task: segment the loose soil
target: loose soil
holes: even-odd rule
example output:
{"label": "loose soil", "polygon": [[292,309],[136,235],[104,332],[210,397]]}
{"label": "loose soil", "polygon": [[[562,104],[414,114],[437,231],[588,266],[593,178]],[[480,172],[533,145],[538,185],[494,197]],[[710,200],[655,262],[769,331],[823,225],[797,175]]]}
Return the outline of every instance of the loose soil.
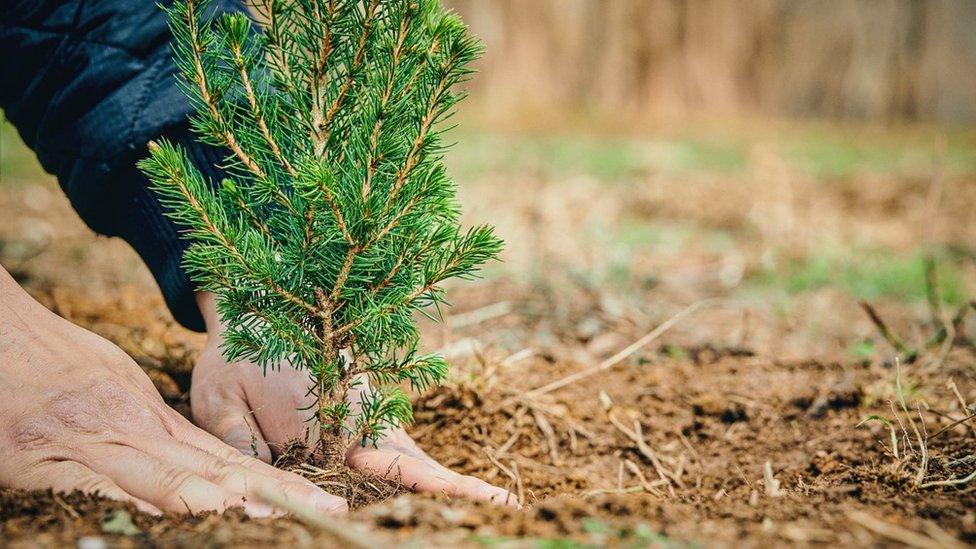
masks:
{"label": "loose soil", "polygon": [[[364,540],[423,541],[448,546],[524,538],[573,540],[577,542],[637,544],[682,542],[724,545],[763,545],[784,542],[854,545],[926,540],[934,545],[976,543],[976,489],[972,486],[916,489],[913,482],[917,459],[898,463],[884,445],[890,434],[881,425],[857,427],[871,413],[891,415],[885,395],[896,379],[893,365],[812,361],[780,362],[739,349],[715,347],[667,348],[643,352],[595,377],[528,400],[524,391],[583,368],[580,364],[543,353],[515,362],[482,357],[486,365],[466,382],[452,384],[417,399],[413,433],[423,448],[447,466],[512,489],[524,503],[519,511],[401,493],[396,483],[382,483],[323,464],[303,470],[351,500],[355,509],[343,520],[360,525]],[[151,517],[119,504],[77,494],[26,493],[0,490],[0,536],[13,546],[58,545],[93,536],[121,546],[198,546],[301,544],[330,539],[329,533],[295,519],[253,520],[241,514]],[[938,380],[954,379],[962,395],[974,393],[976,352],[970,347],[952,349],[935,376],[915,365],[901,367],[913,386],[928,387],[927,408],[954,417],[952,392],[941,390]],[[943,432],[929,442],[930,479],[965,476],[974,463],[949,463],[973,454],[975,434],[964,424]],[[129,512],[138,535],[107,534],[103,524],[121,509]],[[181,385],[163,370],[154,370],[158,387],[173,394]],[[923,417],[930,436],[950,422],[927,410]],[[71,309],[83,312],[89,304],[79,296]],[[291,469],[301,465],[293,460],[280,464]],[[634,436],[640,430],[643,446]]]}
{"label": "loose soil", "polygon": [[[433,457],[461,473],[478,476],[515,492],[524,508],[517,510],[407,493],[399,485],[354,473],[334,464],[279,463],[299,470],[354,503],[349,516],[329,520],[367,545],[479,546],[668,545],[742,546],[803,545],[952,547],[976,544],[976,483],[920,488],[916,482],[923,439],[928,457],[925,483],[965,477],[976,468],[976,429],[972,421],[955,424],[976,400],[976,351],[965,336],[976,336],[976,327],[964,323],[953,345],[927,350],[915,364],[896,364],[854,300],[828,290],[810,296],[802,318],[818,324],[818,331],[806,330],[793,313],[778,314],[728,301],[707,305],[665,334],[593,376],[543,394],[531,390],[604,361],[695,300],[723,293],[718,280],[696,275],[690,265],[710,262],[691,253],[684,271],[675,263],[666,272],[684,273],[686,285],[660,278],[636,290],[612,291],[551,274],[562,258],[524,270],[548,276],[497,276],[484,283],[463,285],[451,294],[457,306],[444,326],[424,324],[426,344],[445,353],[455,366],[451,384],[416,398],[412,434]],[[0,216],[12,221],[0,233],[0,260],[34,296],[57,313],[116,342],[146,370],[168,403],[187,415],[189,374],[202,339],[174,325],[137,258],[119,242],[97,240],[82,228],[51,184],[7,186],[0,195]],[[294,517],[254,520],[239,513],[152,517],[121,504],[83,495],[0,490],[0,545],[23,547],[72,545],[133,547],[310,546],[338,541],[332,528]],[[897,332],[923,338],[934,330],[924,308],[883,301],[875,304]],[[737,230],[748,207],[730,207],[719,212],[673,210],[655,198],[642,206],[655,212],[661,208]],[[839,219],[865,224],[863,199],[846,188],[822,191]],[[875,341],[878,350],[863,361],[841,351],[864,337]],[[889,428],[881,421],[862,422],[874,414],[891,419],[899,447],[895,458]],[[546,214],[524,206],[529,233]],[[892,210],[917,211],[899,201],[877,216],[887,225]],[[973,227],[969,212],[959,212],[959,226]],[[899,390],[912,414],[899,413]],[[555,255],[566,249],[537,242]],[[559,227],[558,219],[543,219],[543,227]],[[891,241],[909,238],[899,231]]]}

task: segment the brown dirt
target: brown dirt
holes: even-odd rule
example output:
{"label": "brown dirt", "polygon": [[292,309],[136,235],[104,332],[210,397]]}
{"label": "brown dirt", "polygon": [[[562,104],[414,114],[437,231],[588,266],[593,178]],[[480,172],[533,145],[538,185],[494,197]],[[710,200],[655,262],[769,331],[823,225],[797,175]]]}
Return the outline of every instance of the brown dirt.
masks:
{"label": "brown dirt", "polygon": [[[420,539],[446,545],[522,537],[574,540],[581,543],[681,541],[725,545],[764,545],[783,542],[843,544],[892,543],[907,530],[932,541],[976,543],[976,491],[973,487],[917,489],[911,484],[917,461],[909,460],[899,466],[881,443],[889,438],[882,426],[855,427],[871,413],[890,415],[886,399],[891,398],[895,372],[883,363],[778,362],[744,350],[706,346],[647,350],[592,379],[528,401],[523,391],[582,368],[579,364],[543,353],[514,364],[483,354],[484,367],[467,382],[442,388],[417,400],[414,433],[422,447],[447,466],[507,487],[520,494],[526,509],[514,511],[398,493],[397,485],[355,476],[328,464],[318,464],[318,477],[358,506],[365,501],[388,500],[354,510],[349,517],[379,539]],[[0,538],[18,544],[58,545],[86,536],[98,536],[123,546],[257,545],[330,539],[329,534],[292,519],[252,520],[240,515],[153,518],[117,504],[83,496],[1,491]],[[954,378],[962,395],[976,392],[976,351],[965,348],[953,350],[937,372],[906,366],[905,377],[916,387],[925,387],[927,409],[957,416],[953,394],[939,386]],[[974,453],[974,434],[961,424],[930,442],[931,479],[965,475],[973,465],[947,463]],[[119,509],[127,509],[140,533],[127,536],[103,532],[102,521]],[[949,422],[934,413],[925,413],[926,428],[932,435]],[[768,490],[763,477],[767,461],[780,489]],[[650,450],[644,453],[631,437],[638,424]],[[161,369],[156,377],[161,388],[180,386]],[[83,312],[85,300],[78,297],[71,310]],[[292,469],[299,464],[293,460],[279,464]]]}
{"label": "brown dirt", "polygon": [[[778,364],[762,359],[720,357],[699,364],[663,359],[655,364],[629,365],[600,380],[614,404],[610,411],[625,426],[628,420],[640,421],[650,447],[681,481],[657,494],[623,492],[638,483],[632,472],[617,465],[627,459],[654,479],[653,465],[622,432],[611,425],[598,396],[584,385],[574,386],[536,409],[533,403],[508,403],[513,394],[499,389],[481,393],[469,388],[445,388],[418,401],[416,434],[422,446],[447,465],[518,489],[491,460],[507,442],[506,457],[493,459],[519,472],[527,510],[513,511],[407,496],[352,512],[353,520],[371,525],[374,533],[451,542],[475,534],[482,536],[569,538],[586,543],[602,536],[617,539],[656,539],[651,533],[674,540],[762,544],[779,541],[857,544],[867,541],[887,541],[864,527],[861,513],[912,530],[976,543],[976,492],[972,489],[913,489],[910,468],[893,471],[893,459],[879,443],[885,431],[854,428],[870,411],[861,405],[880,373],[871,367],[820,363]],[[100,523],[120,505],[77,495],[28,494],[0,491],[0,518],[5,539],[57,544],[90,535],[105,536]],[[152,518],[128,509],[142,534],[127,537],[107,536],[125,545],[259,544],[275,540],[286,544],[321,534],[290,519],[253,521],[241,515]],[[929,448],[939,458],[961,457],[974,449],[971,432],[959,427]],[[971,351],[958,351],[947,365],[956,379],[973,379],[971,365],[976,357]],[[764,488],[763,464],[768,461],[784,493],[773,496]],[[554,367],[542,361],[531,368],[543,379]],[[943,477],[967,472],[961,466],[935,474]],[[355,491],[344,494],[357,501]]]}
{"label": "brown dirt", "polygon": [[[336,524],[372,545],[413,543],[436,546],[475,546],[515,540],[536,547],[544,540],[587,545],[700,544],[710,546],[830,545],[851,546],[959,546],[976,544],[976,482],[953,487],[916,487],[920,450],[906,414],[894,412],[899,381],[930,455],[926,482],[962,477],[974,469],[976,426],[951,423],[969,413],[948,383],[970,404],[976,402],[976,352],[964,337],[952,349],[929,349],[917,363],[896,369],[853,299],[828,289],[797,298],[797,307],[784,311],[726,303],[706,308],[640,351],[594,376],[547,394],[529,398],[527,391],[605,360],[696,299],[725,293],[719,280],[704,276],[720,258],[694,244],[666,262],[635,256],[632,277],[640,286],[617,292],[565,274],[569,251],[557,234],[577,220],[562,220],[568,211],[657,216],[664,211],[733,231],[744,243],[771,238],[742,217],[751,208],[732,195],[715,210],[694,210],[695,196],[675,210],[671,190],[632,202],[593,192],[593,202],[543,211],[532,209],[538,194],[507,210],[528,213],[508,226],[511,234],[519,223],[539,239],[522,241],[530,260],[511,259],[519,275],[499,276],[451,293],[458,309],[444,326],[424,325],[427,345],[443,351],[455,366],[456,381],[417,399],[413,434],[430,455],[460,472],[478,476],[517,492],[525,508],[514,510],[402,493],[400,488],[326,463],[305,471],[358,506]],[[51,185],[7,186],[0,195],[0,214],[11,221],[0,229],[0,260],[39,300],[59,314],[114,341],[137,360],[171,405],[187,414],[189,374],[201,339],[173,325],[138,260],[118,242],[96,241],[78,223]],[[252,520],[240,514],[150,517],[124,505],[76,494],[59,495],[0,490],[0,545],[22,547],[71,545],[88,536],[115,546],[309,546],[336,541],[327,529],[292,518]],[[822,216],[826,210],[848,225],[845,235],[881,234],[892,248],[908,247],[920,192],[912,180],[903,192],[875,196],[841,187],[815,195],[812,183],[800,181],[790,201]],[[878,307],[894,329],[916,341],[932,331],[925,308],[882,301]],[[948,238],[971,234],[976,224],[968,212],[951,208],[937,226]],[[899,458],[892,455],[889,428],[878,422],[857,425],[873,414],[902,419],[905,429],[896,424]],[[881,349],[869,360],[855,361],[843,350],[868,337]],[[603,261],[599,250],[582,251],[575,264]],[[743,247],[749,261],[758,261],[762,250]],[[957,184],[969,205],[972,185]],[[973,319],[961,329],[976,336]],[[572,199],[586,201],[587,186]],[[510,198],[519,193],[500,185]],[[680,280],[656,274],[678,273]],[[496,310],[486,318],[473,313]]]}

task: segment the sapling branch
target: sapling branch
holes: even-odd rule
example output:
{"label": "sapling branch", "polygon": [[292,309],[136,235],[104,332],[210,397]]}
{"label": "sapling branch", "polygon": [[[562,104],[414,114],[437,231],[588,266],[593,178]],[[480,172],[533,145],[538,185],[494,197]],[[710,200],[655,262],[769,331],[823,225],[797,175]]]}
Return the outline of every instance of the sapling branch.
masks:
{"label": "sapling branch", "polygon": [[[446,302],[440,283],[451,277],[472,278],[484,263],[498,256],[502,245],[489,226],[461,231],[455,188],[443,165],[440,122],[448,118],[463,94],[453,91],[470,73],[468,66],[482,50],[458,18],[446,12],[436,0],[256,0],[256,10],[265,25],[257,28],[241,13],[214,20],[207,16],[209,0],[178,0],[167,10],[174,38],[174,56],[186,91],[196,112],[193,127],[203,141],[225,147],[232,176],[221,182],[207,181],[181,149],[165,141],[150,146],[150,157],[140,164],[170,215],[192,240],[183,264],[201,288],[215,293],[225,332],[224,351],[227,358],[251,360],[264,369],[286,361],[308,372],[315,405],[310,410],[325,452],[341,457],[345,440],[375,441],[386,429],[412,420],[410,401],[397,385],[405,383],[421,391],[444,380],[448,365],[441,357],[417,353],[420,336],[411,313]],[[360,395],[354,407],[350,401],[354,389]]]}
{"label": "sapling branch", "polygon": [[[178,167],[171,165],[167,168],[166,164],[160,163],[163,172],[150,173],[150,177],[155,177],[157,184],[161,182],[176,188],[182,197],[199,218],[206,230],[249,272],[260,278],[260,274],[250,267],[248,260],[212,218],[194,193],[189,188],[185,174]],[[270,278],[263,278],[263,283],[272,291],[292,303],[299,306],[316,315],[322,314],[314,305],[291,293]],[[167,144],[162,146],[156,143],[149,143],[149,150],[155,157],[163,158],[165,146],[170,152],[178,154],[178,150]]]}
{"label": "sapling branch", "polygon": [[258,100],[241,49],[241,43],[231,42],[230,47],[249,105],[252,117],[258,126],[269,148],[285,170],[291,177],[296,177],[297,173],[282,152],[276,140],[272,135],[270,130],[258,104]]}
{"label": "sapling branch", "polygon": [[364,63],[369,39],[375,23],[376,12],[379,6],[379,0],[370,0],[361,27],[361,32],[355,55],[351,63],[346,69],[346,75],[336,97],[331,104],[326,112],[322,114],[321,105],[324,99],[323,94],[318,95],[313,106],[317,109],[313,122],[317,132],[316,137],[316,155],[320,156],[325,152],[326,142],[329,138],[331,125],[336,115],[342,107],[353,84],[356,74]]}
{"label": "sapling branch", "polygon": [[215,133],[240,161],[243,165],[259,179],[266,179],[267,175],[254,159],[244,151],[233,132],[229,130],[211,90],[208,80],[207,73],[204,69],[202,57],[206,49],[200,39],[197,23],[196,2],[192,0],[187,0],[186,5],[186,23],[189,35],[189,47],[193,53],[193,59],[194,77],[201,99],[206,106],[215,125],[218,129]]}

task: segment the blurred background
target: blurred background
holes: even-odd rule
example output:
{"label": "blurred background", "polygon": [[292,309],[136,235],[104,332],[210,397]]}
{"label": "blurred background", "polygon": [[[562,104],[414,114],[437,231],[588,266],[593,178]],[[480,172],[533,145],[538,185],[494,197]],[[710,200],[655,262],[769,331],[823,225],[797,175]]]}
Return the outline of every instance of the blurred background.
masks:
{"label": "blurred background", "polygon": [[[920,343],[919,322],[938,324],[937,315],[952,314],[974,294],[976,264],[976,1],[944,0],[449,0],[488,47],[466,104],[451,161],[473,220],[496,222],[509,241],[504,270],[550,291],[550,310],[564,313],[590,351],[599,354],[627,340],[588,336],[604,331],[592,316],[618,317],[630,307],[637,324],[660,322],[679,305],[718,295],[735,304],[724,311],[703,312],[688,330],[688,344],[742,345],[780,357],[873,358],[889,351],[857,303],[866,299],[908,339]],[[946,303],[945,311],[930,308],[933,300]]]}
{"label": "blurred background", "polygon": [[[707,310],[673,334],[675,343],[741,347],[779,357],[872,358],[889,351],[857,304],[869,300],[908,341],[920,343],[937,315],[952,315],[976,293],[976,20],[976,2],[964,0],[448,0],[488,46],[451,136],[458,143],[447,156],[471,222],[494,222],[508,242],[503,262],[490,267],[482,284],[458,284],[453,315],[489,307],[489,320],[516,312],[534,321],[534,332],[482,337],[513,352],[532,344],[572,350],[581,361],[598,360],[688,304],[704,298],[723,297],[727,305]],[[122,242],[97,240],[75,217],[52,179],[43,173],[7,122],[2,124],[0,147],[0,262],[44,293],[60,291],[69,316],[91,311],[124,311],[130,325],[138,305],[119,294],[154,295],[149,275]],[[100,313],[89,315],[88,324],[111,336],[114,320],[99,324]],[[157,298],[151,315],[167,327],[172,324]],[[93,301],[88,306],[64,301],[72,291]]]}
{"label": "blurred background", "polygon": [[823,117],[879,121],[929,120],[953,123],[976,121],[976,3],[965,0],[567,0],[449,0],[489,48],[475,92],[488,109],[517,116],[529,111],[551,116],[580,113],[600,116],[675,117],[693,113],[721,115],[759,114],[776,116]]}

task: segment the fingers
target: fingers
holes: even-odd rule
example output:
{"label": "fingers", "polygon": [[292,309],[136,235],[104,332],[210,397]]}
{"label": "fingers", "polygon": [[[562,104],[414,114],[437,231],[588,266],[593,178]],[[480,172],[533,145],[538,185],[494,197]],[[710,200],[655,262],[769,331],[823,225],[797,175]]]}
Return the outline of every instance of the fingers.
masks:
{"label": "fingers", "polygon": [[[308,382],[307,376],[292,369],[283,367],[276,371],[270,371],[265,379],[257,366],[249,364],[236,364],[231,366],[221,365],[215,372],[195,374],[191,389],[191,404],[194,421],[199,427],[247,455],[251,455],[270,463],[278,449],[291,440],[302,437],[306,427],[307,413],[301,410],[309,405],[305,400]],[[201,362],[196,368],[200,369],[207,363]],[[248,392],[248,387],[254,388],[253,394]]]}
{"label": "fingers", "polygon": [[349,465],[356,469],[367,470],[379,475],[401,480],[400,482],[418,492],[441,493],[453,497],[462,497],[478,501],[483,501],[501,505],[518,506],[517,497],[509,491],[492,485],[474,477],[461,475],[446,468],[429,458],[423,457],[415,457],[399,452],[393,452],[378,449],[374,450],[362,450],[349,458]]}
{"label": "fingers", "polygon": [[196,474],[190,469],[177,463],[166,462],[132,447],[115,444],[101,444],[88,449],[92,459],[88,465],[96,472],[113,479],[122,490],[165,511],[193,514],[204,511],[222,512],[231,507],[242,507],[250,516],[269,516],[274,513],[270,506],[257,502],[247,501],[243,495],[218,485]]}
{"label": "fingers", "polygon": [[226,414],[212,421],[210,425],[205,427],[227,445],[235,449],[244,455],[251,456],[269,464],[272,458],[272,453],[251,412],[242,407],[231,405],[226,408]]}
{"label": "fingers", "polygon": [[120,501],[131,502],[141,511],[151,514],[161,514],[160,509],[149,503],[126,492],[107,476],[96,473],[87,467],[77,462],[69,461],[59,461],[40,464],[33,469],[31,476],[38,481],[21,487],[35,489],[46,486],[56,493],[68,493],[78,490],[85,493],[98,495],[105,498]]}
{"label": "fingers", "polygon": [[[327,493],[299,476],[291,474],[269,474],[268,469],[276,471],[273,467],[256,460],[233,454],[226,459],[193,446],[172,440],[154,444],[153,454],[165,462],[179,464],[202,478],[250,501],[263,498],[265,494],[274,494],[302,507],[311,508],[320,513],[333,513],[347,511],[347,506],[345,500]],[[227,448],[232,454],[234,450]]]}
{"label": "fingers", "polygon": [[492,485],[476,477],[460,475],[455,481],[456,491],[451,495],[470,498],[474,500],[487,502],[499,505],[503,505],[516,508],[520,507],[519,501],[517,496],[508,490]]}
{"label": "fingers", "polygon": [[179,429],[175,435],[177,440],[223,459],[239,464],[277,479],[283,482],[297,482],[315,486],[312,482],[299,475],[279,469],[265,462],[239,452],[208,433],[189,424],[185,429]]}
{"label": "fingers", "polygon": [[202,383],[194,379],[193,389],[196,394],[191,395],[191,403],[194,419],[200,426],[243,454],[252,456],[267,462],[271,462],[272,454],[264,435],[256,421],[254,414],[243,395],[243,390],[239,388],[222,386],[209,391],[200,391]]}

